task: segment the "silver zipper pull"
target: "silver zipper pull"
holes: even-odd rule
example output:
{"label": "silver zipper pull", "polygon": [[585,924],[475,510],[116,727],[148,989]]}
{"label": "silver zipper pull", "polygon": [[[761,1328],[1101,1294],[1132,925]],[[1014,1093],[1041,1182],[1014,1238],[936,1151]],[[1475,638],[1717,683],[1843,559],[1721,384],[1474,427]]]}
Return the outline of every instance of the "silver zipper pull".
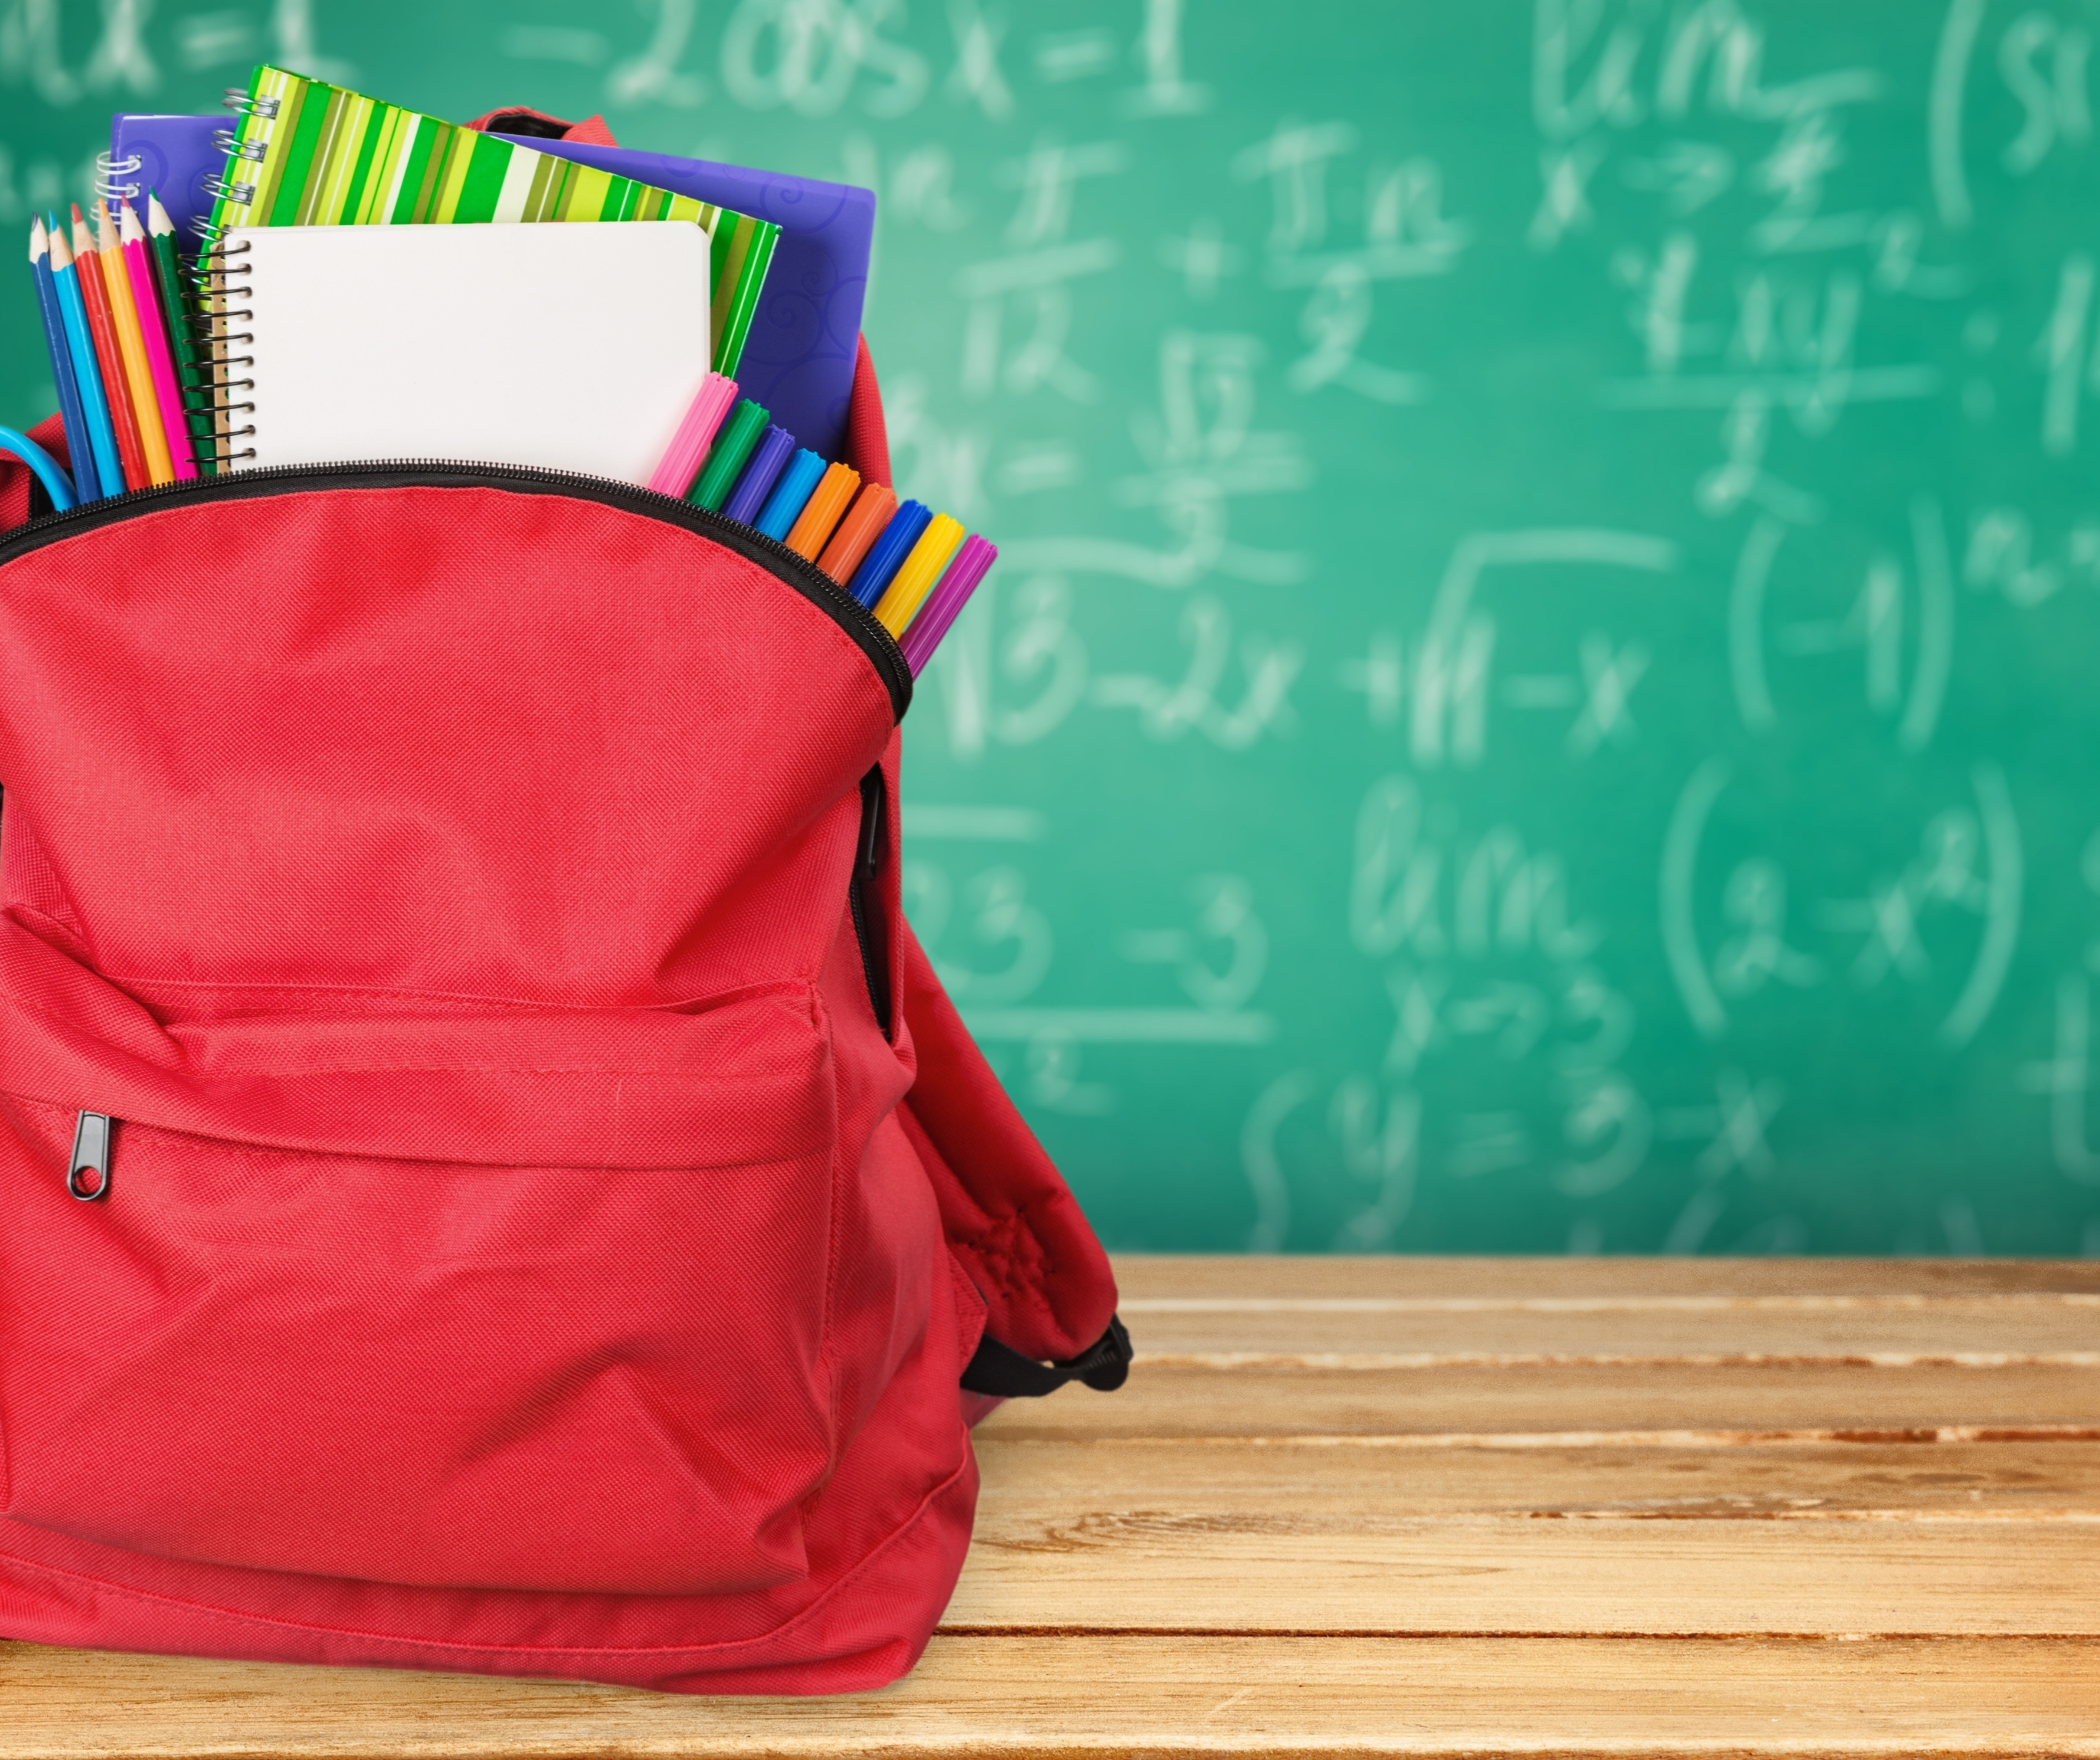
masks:
{"label": "silver zipper pull", "polygon": [[84,1202],[106,1199],[111,1185],[110,1151],[113,1122],[108,1115],[82,1110],[77,1115],[76,1131],[66,1186],[71,1195]]}

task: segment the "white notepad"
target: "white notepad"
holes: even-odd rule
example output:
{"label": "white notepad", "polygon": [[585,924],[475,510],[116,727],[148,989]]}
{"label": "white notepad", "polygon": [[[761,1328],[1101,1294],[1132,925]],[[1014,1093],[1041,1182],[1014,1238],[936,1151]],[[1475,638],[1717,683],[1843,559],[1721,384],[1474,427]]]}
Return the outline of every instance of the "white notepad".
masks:
{"label": "white notepad", "polygon": [[254,337],[228,352],[254,358],[232,375],[254,384],[232,395],[254,408],[232,415],[230,426],[255,429],[231,446],[255,451],[240,468],[388,460],[457,460],[546,467],[646,484],[710,367],[709,240],[694,222],[234,228],[227,236],[246,319],[232,327]]}

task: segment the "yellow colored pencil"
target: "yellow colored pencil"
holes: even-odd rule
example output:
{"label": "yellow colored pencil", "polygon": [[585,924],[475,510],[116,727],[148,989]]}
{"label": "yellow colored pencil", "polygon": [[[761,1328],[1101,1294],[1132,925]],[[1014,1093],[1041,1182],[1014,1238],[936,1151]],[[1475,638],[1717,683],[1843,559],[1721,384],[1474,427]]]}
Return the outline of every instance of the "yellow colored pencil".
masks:
{"label": "yellow colored pencil", "polygon": [[157,486],[177,480],[152,376],[151,367],[117,227],[104,200],[96,201],[95,246],[101,264],[126,384],[139,426],[140,442],[151,483]]}
{"label": "yellow colored pencil", "polygon": [[900,636],[967,535],[962,525],[947,514],[936,514],[896,574],[875,609],[875,614],[893,636]]}

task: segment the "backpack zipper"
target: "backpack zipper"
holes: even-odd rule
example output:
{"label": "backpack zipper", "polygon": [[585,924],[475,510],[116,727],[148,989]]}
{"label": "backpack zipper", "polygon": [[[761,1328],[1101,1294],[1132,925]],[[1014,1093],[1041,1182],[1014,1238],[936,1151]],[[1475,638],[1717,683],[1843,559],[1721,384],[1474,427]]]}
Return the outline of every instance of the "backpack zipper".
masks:
{"label": "backpack zipper", "polygon": [[83,1110],[77,1114],[75,1136],[66,1181],[66,1190],[78,1200],[92,1202],[107,1198],[111,1186],[112,1120],[108,1115]]}
{"label": "backpack zipper", "polygon": [[38,517],[0,537],[0,565],[54,542],[170,504],[243,499],[329,488],[482,487],[560,494],[651,517],[711,539],[767,570],[830,614],[866,653],[891,697],[893,719],[901,720],[912,697],[912,674],[896,640],[868,609],[805,558],[755,529],[658,491],[594,476],[536,468],[443,460],[390,460],[364,463],[263,467],[145,488]]}
{"label": "backpack zipper", "polygon": [[879,765],[868,772],[860,783],[862,813],[848,901],[870,1001],[879,1024],[886,1037],[891,1028],[888,948],[881,915],[867,891],[879,872],[884,848],[883,813],[887,791]]}

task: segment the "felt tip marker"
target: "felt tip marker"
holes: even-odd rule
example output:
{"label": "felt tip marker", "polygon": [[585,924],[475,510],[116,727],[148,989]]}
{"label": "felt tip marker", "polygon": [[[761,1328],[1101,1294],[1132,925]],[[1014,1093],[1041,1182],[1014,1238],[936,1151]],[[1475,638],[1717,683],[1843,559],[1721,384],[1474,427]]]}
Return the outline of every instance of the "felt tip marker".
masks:
{"label": "felt tip marker", "polygon": [[933,517],[875,607],[876,616],[894,637],[900,637],[967,535],[960,522],[943,513]]}
{"label": "felt tip marker", "polygon": [[848,589],[863,606],[872,609],[933,518],[930,510],[914,499],[902,502],[854,575]]}
{"label": "felt tip marker", "polygon": [[747,525],[753,521],[796,449],[795,438],[779,425],[770,425],[734,491],[721,510],[726,517]]}
{"label": "felt tip marker", "polygon": [[717,433],[697,477],[686,496],[688,501],[710,512],[720,512],[770,422],[769,411],[747,398],[738,402]]}
{"label": "felt tip marker", "polygon": [[826,470],[826,462],[815,451],[805,449],[797,452],[786,467],[753,523],[757,530],[783,543]]}

